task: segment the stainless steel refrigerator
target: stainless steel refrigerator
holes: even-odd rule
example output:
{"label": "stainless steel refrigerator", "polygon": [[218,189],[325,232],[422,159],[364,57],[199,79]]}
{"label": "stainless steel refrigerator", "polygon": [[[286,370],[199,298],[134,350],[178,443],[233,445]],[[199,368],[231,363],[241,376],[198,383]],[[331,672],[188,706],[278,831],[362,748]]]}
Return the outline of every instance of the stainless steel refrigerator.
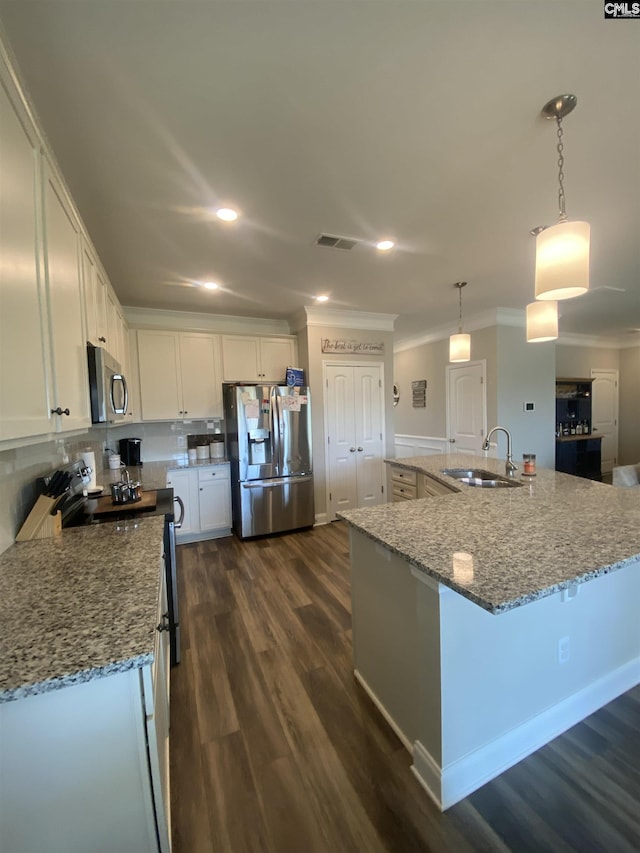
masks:
{"label": "stainless steel refrigerator", "polygon": [[227,453],[231,466],[233,525],[235,532],[242,538],[292,530],[314,525],[314,502],[311,439],[311,406],[309,388],[271,385],[241,385],[224,383],[223,394]]}

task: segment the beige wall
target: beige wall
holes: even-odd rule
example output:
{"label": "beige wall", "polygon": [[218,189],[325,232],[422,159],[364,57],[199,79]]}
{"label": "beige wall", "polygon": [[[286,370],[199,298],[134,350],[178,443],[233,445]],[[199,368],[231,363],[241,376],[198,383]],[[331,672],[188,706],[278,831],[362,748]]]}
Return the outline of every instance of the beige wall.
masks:
{"label": "beige wall", "polygon": [[620,349],[608,348],[573,346],[558,344],[556,348],[556,377],[563,378],[591,378],[591,368],[602,369],[612,369],[619,370],[620,364]]}
{"label": "beige wall", "polygon": [[624,465],[640,463],[640,346],[620,350],[619,419],[619,464]]}
{"label": "beige wall", "polygon": [[[393,332],[386,332],[359,330],[320,326],[309,326],[298,335],[300,360],[307,359],[307,381],[311,389],[315,502],[315,514],[318,519],[326,514],[326,487],[324,411],[323,363],[328,362],[384,362],[385,430],[386,441],[385,456],[393,456],[394,436],[393,382]],[[321,342],[323,338],[340,338],[361,342],[380,341],[384,343],[384,355],[344,355],[324,354],[321,350]],[[306,354],[302,353],[306,339]]]}
{"label": "beige wall", "polygon": [[[511,431],[514,442],[513,452],[516,459],[524,452],[535,452],[542,467],[555,468],[555,361],[553,344],[526,344],[524,330],[518,327],[496,326],[472,332],[471,337],[471,361],[484,360],[486,365],[487,428],[500,424]],[[401,400],[396,408],[395,427],[398,434],[446,438],[446,368],[448,364],[448,338],[396,353],[394,363],[394,380],[400,386]],[[413,409],[411,401],[411,380],[427,378],[427,409]],[[498,455],[503,458],[506,454],[504,439],[498,438]],[[523,413],[524,401],[535,403],[534,413]]]}

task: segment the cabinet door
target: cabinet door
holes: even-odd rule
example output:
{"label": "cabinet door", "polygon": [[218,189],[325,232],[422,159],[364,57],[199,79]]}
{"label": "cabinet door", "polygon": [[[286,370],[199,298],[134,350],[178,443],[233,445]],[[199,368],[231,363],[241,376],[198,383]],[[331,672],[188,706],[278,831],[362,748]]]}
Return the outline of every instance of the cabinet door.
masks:
{"label": "cabinet door", "polygon": [[183,412],[185,417],[200,419],[222,417],[221,396],[221,382],[217,373],[216,336],[203,334],[191,334],[181,333],[179,338],[180,366],[182,389]]}
{"label": "cabinet door", "polygon": [[198,503],[199,499],[198,484],[198,473],[196,469],[170,469],[167,473],[167,486],[173,488],[175,495],[180,497],[184,505],[184,515],[182,526],[176,530],[176,542],[184,538],[199,531],[199,516]]}
{"label": "cabinet door", "polygon": [[142,330],[137,332],[138,346],[141,410],[142,419],[152,421],[183,418],[183,408],[178,376],[179,362],[178,339],[177,334],[172,332],[150,331]]}
{"label": "cabinet door", "polygon": [[125,360],[126,364],[125,375],[127,381],[128,391],[128,403],[126,416],[125,420],[129,423],[139,422],[141,418],[140,388],[138,366],[138,342],[136,330],[130,330],[125,332],[125,350],[126,356]]}
{"label": "cabinet door", "polygon": [[61,408],[66,414],[56,415],[58,431],[77,430],[91,425],[88,396],[88,373],[85,338],[83,326],[79,241],[79,227],[60,185],[49,167],[45,163],[44,209],[45,229],[45,264],[48,296],[54,387],[51,409]]}
{"label": "cabinet door", "polygon": [[260,339],[246,336],[222,336],[222,345],[223,374],[225,381],[258,381],[262,378],[260,366]]}
{"label": "cabinet door", "polygon": [[120,364],[122,359],[121,334],[121,324],[116,297],[108,286],[106,292],[107,334],[107,339],[106,348],[112,357]]}
{"label": "cabinet door", "polygon": [[0,268],[0,440],[29,436],[49,432],[52,428],[47,392],[48,375],[40,305],[39,270],[36,246],[36,150],[0,83],[0,127],[2,156],[0,160],[0,250],[2,257]]}
{"label": "cabinet door", "polygon": [[260,378],[279,384],[285,384],[286,376],[286,367],[295,365],[295,348],[293,339],[281,338],[261,338],[260,343],[260,354],[261,358],[260,373]]}
{"label": "cabinet door", "polygon": [[231,529],[231,502],[229,472],[228,466],[222,466],[217,468],[199,470],[199,519],[201,532],[226,529]]}

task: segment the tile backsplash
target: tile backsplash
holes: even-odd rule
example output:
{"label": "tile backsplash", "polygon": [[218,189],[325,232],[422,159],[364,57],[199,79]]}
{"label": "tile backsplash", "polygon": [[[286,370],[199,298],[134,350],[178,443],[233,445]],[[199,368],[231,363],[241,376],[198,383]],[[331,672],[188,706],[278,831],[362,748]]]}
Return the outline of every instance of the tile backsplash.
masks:
{"label": "tile backsplash", "polygon": [[118,439],[125,437],[136,437],[142,439],[142,461],[185,461],[187,456],[188,436],[196,434],[214,436],[216,428],[224,432],[224,423],[220,420],[167,423],[149,423],[112,427],[96,426],[84,433],[54,439],[8,450],[0,450],[0,553],[13,544],[15,536],[36,500],[36,478],[48,475],[57,468],[78,458],[84,449],[95,452],[97,464],[107,467],[108,450],[118,452]]}

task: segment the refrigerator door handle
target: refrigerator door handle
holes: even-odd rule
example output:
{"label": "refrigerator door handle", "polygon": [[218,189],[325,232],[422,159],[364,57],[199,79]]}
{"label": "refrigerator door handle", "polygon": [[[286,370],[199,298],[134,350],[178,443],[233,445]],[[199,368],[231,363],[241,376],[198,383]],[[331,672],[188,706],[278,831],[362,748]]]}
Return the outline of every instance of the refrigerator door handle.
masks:
{"label": "refrigerator door handle", "polygon": [[307,475],[289,476],[259,481],[243,482],[241,485],[243,489],[258,489],[262,490],[266,488],[282,486],[283,485],[309,480],[311,476],[310,474],[305,474]]}
{"label": "refrigerator door handle", "polygon": [[270,403],[271,415],[272,437],[274,455],[276,462],[276,473],[282,474],[281,457],[281,444],[280,425],[279,412],[277,404],[277,395],[275,386],[270,386]]}

